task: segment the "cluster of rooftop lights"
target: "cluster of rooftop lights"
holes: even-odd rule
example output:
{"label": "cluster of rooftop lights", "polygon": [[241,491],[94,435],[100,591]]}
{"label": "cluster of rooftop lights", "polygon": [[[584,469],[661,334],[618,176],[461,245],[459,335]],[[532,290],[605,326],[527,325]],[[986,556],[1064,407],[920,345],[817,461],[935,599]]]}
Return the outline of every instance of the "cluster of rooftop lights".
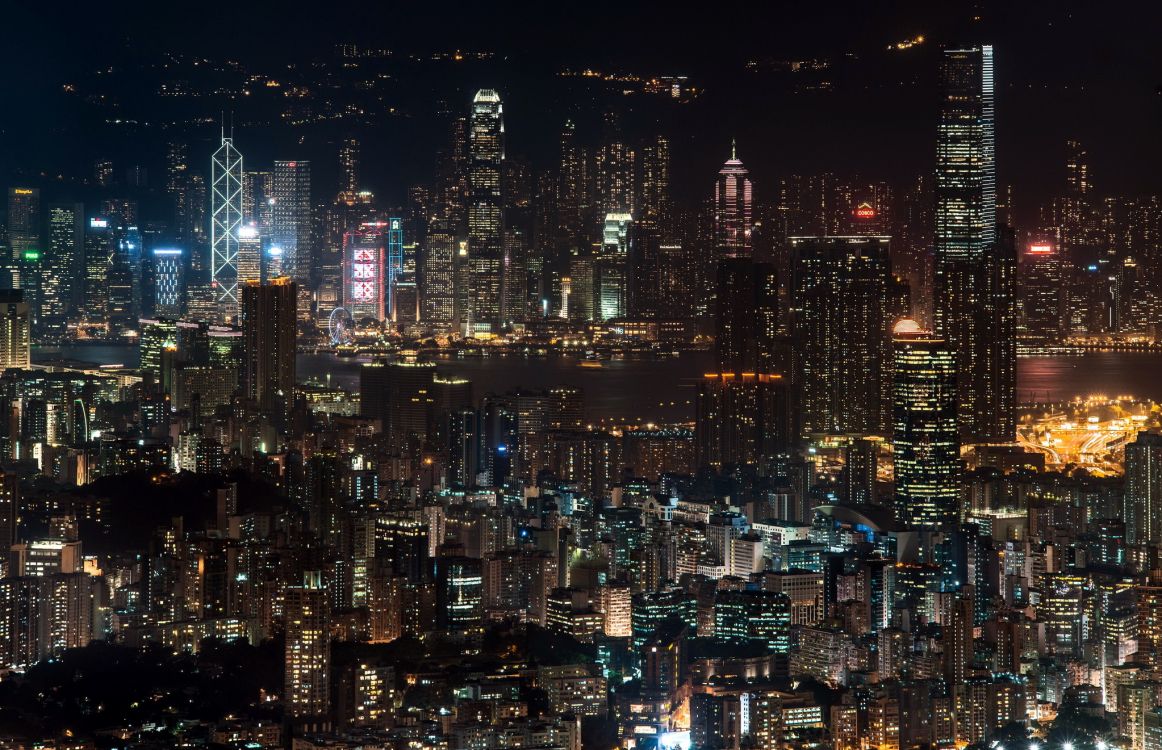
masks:
{"label": "cluster of rooftop lights", "polygon": [[[1112,746],[1103,740],[1098,740],[1095,745],[1096,750],[1121,750],[1115,746]],[[1032,741],[1028,746],[1028,750],[1044,750],[1048,747],[1036,741]],[[1060,750],[1075,750],[1074,742],[1066,741],[1060,745]],[[1004,745],[998,742],[994,741],[991,746],[992,750],[1006,750]]]}

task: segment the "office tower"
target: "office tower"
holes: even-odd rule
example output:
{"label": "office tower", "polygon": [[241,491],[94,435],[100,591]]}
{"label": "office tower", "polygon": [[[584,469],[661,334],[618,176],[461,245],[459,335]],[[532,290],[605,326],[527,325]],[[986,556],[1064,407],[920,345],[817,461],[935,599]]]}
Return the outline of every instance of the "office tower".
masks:
{"label": "office tower", "polygon": [[[262,238],[256,225],[252,223],[244,223],[238,228],[236,265],[238,281],[240,285],[250,281],[260,281],[266,278],[263,271],[264,259]],[[268,278],[275,278],[284,274],[278,273],[273,273]]]}
{"label": "office tower", "polygon": [[11,473],[0,473],[0,546],[5,550],[10,550],[13,544],[17,543],[18,521],[20,516],[21,502],[21,492],[19,476]]}
{"label": "office tower", "polygon": [[642,174],[640,182],[640,197],[637,202],[638,214],[642,221],[652,221],[667,227],[670,216],[670,189],[671,181],[670,148],[669,140],[665,136],[659,135],[642,149]]}
{"label": "office tower", "polygon": [[27,369],[30,364],[30,310],[24,296],[24,289],[0,289],[0,369],[17,368]]}
{"label": "office tower", "polygon": [[924,325],[930,325],[933,303],[933,257],[932,253],[934,222],[933,178],[929,175],[919,175],[904,192],[893,213],[894,225],[890,231],[893,271],[907,282],[911,299],[911,317]]}
{"label": "office tower", "polygon": [[1067,191],[1070,195],[1083,196],[1089,193],[1092,186],[1089,178],[1088,155],[1084,145],[1075,139],[1068,139],[1066,143],[1066,183]]}
{"label": "office tower", "polygon": [[627,278],[627,314],[633,318],[651,318],[660,317],[664,308],[661,229],[656,220],[648,219],[634,223],[633,240],[630,246],[626,272]]}
{"label": "office tower", "polygon": [[774,265],[758,262],[749,257],[736,256],[722,259],[718,264],[716,286],[716,328],[715,343],[719,373],[774,373],[777,369],[775,359],[775,341],[778,323],[778,283]]}
{"label": "office tower", "polygon": [[270,225],[271,244],[282,248],[282,253],[288,274],[300,285],[310,283],[313,259],[311,239],[311,223],[310,162],[301,160],[289,161],[275,160],[271,182]]}
{"label": "office tower", "polygon": [[360,159],[361,149],[359,140],[349,136],[343,140],[339,150],[340,182],[339,192],[357,193],[360,187]]}
{"label": "office tower", "polygon": [[893,327],[893,346],[894,350],[892,434],[897,516],[907,525],[915,527],[949,528],[959,521],[960,445],[957,422],[957,375],[955,358],[945,341],[920,328],[914,321],[903,319]]}
{"label": "office tower", "polygon": [[478,457],[480,441],[478,412],[472,408],[463,408],[454,411],[448,418],[448,484],[474,488],[478,471]]}
{"label": "office tower", "polygon": [[38,261],[41,247],[40,189],[28,187],[12,187],[8,189],[7,204],[7,225],[10,259],[4,262],[9,273],[11,287],[21,287],[31,283],[35,286],[36,279],[21,279],[21,269],[36,269],[37,265],[27,266],[25,258],[30,254],[36,255]]}
{"label": "office tower", "polygon": [[366,364],[360,370],[360,413],[362,417],[380,420],[382,432],[395,447],[423,446],[428,437],[433,400],[433,381],[436,366],[432,363],[408,362]]}
{"label": "office tower", "polygon": [[891,350],[889,327],[906,313],[906,297],[891,275],[888,237],[796,237],[791,239],[793,265],[791,325],[797,376],[801,378],[796,387],[804,434],[831,433],[884,433],[889,422]]}
{"label": "office tower", "polygon": [[411,259],[413,268],[405,269],[405,261],[403,223],[402,218],[389,218],[384,232],[386,241],[386,259],[381,272],[386,293],[386,310],[390,316],[395,309],[395,287],[402,274],[407,270],[414,274],[414,252]]}
{"label": "office tower", "polygon": [[286,631],[285,650],[285,681],[284,700],[290,717],[299,720],[317,718],[324,721],[330,710],[330,616],[328,594],[319,571],[305,573],[301,585],[287,586],[285,596]]}
{"label": "office tower", "polygon": [[557,223],[558,242],[566,246],[577,239],[581,232],[582,214],[586,201],[586,161],[582,150],[576,141],[576,125],[571,121],[566,121],[560,136],[560,160],[556,193]]}
{"label": "office tower", "polygon": [[605,216],[600,254],[595,260],[595,305],[598,320],[603,321],[621,318],[626,315],[626,288],[627,264],[633,239],[632,235],[633,219],[629,213],[610,213]]}
{"label": "office tower", "polygon": [[151,272],[153,298],[152,303],[152,314],[159,317],[176,318],[181,316],[185,264],[182,250],[178,248],[155,247],[151,252],[152,265]]}
{"label": "office tower", "polygon": [[83,310],[86,321],[100,325],[107,320],[107,304],[108,296],[106,284],[109,259],[116,237],[108,219],[101,217],[93,217],[88,220],[84,242],[84,293]]}
{"label": "office tower", "polygon": [[211,284],[218,309],[217,317],[222,320],[232,320],[237,317],[239,304],[239,285],[237,264],[239,231],[242,225],[242,186],[243,172],[242,157],[233,144],[233,138],[225,136],[223,131],[220,148],[214,153],[211,163]]}
{"label": "office tower", "polygon": [[298,286],[290,278],[282,277],[263,284],[257,281],[247,281],[241,288],[241,321],[244,357],[241,380],[244,394],[251,399],[282,428],[287,425],[294,402],[296,379],[296,310]]}
{"label": "office tower", "polygon": [[844,487],[843,500],[850,505],[875,504],[877,499],[876,485],[878,473],[878,456],[880,441],[863,438],[857,438],[844,448]]}
{"label": "office tower", "polygon": [[495,333],[503,327],[504,317],[501,307],[503,283],[503,233],[504,226],[501,172],[504,155],[504,132],[502,104],[498,92],[482,88],[474,97],[471,113],[468,148],[468,270],[469,292],[466,334],[471,336]]}
{"label": "office tower", "polygon": [[1019,337],[1025,340],[1039,342],[1057,342],[1067,333],[1068,310],[1065,280],[1066,266],[1055,237],[1038,237],[1030,242],[1023,253],[1018,267],[1019,313],[1017,324]]}
{"label": "office tower", "polygon": [[273,190],[272,186],[273,174],[269,171],[245,171],[242,180],[242,207],[243,223],[257,226],[261,234],[267,234],[271,227],[271,215],[273,199]]}
{"label": "office tower", "polygon": [[712,373],[705,375],[698,385],[696,400],[696,438],[699,466],[761,465],[786,450],[790,443],[787,388],[781,376],[761,373]]}
{"label": "office tower", "polygon": [[363,222],[357,229],[347,232],[343,238],[343,305],[351,314],[355,321],[371,319],[379,323],[386,319],[387,278],[385,272],[385,237],[387,224],[383,222]]}
{"label": "office tower", "polygon": [[191,180],[191,175],[189,167],[188,145],[183,142],[172,141],[167,143],[165,191],[172,201],[174,238],[184,245],[189,246],[193,239],[192,219],[193,215]]}
{"label": "office tower", "polygon": [[1139,432],[1136,439],[1125,447],[1125,471],[1126,483],[1124,499],[1124,517],[1126,524],[1126,539],[1129,544],[1155,544],[1162,538],[1162,435],[1148,432]]}
{"label": "office tower", "polygon": [[[454,554],[439,554],[435,561],[436,595],[436,627],[441,630],[461,633],[478,631],[481,625],[483,612],[482,560]],[[458,549],[463,552],[463,545]]]}
{"label": "office tower", "polygon": [[455,308],[454,264],[457,243],[453,234],[443,231],[429,233],[423,259],[421,320],[438,328],[450,326],[454,322]]}
{"label": "office tower", "polygon": [[604,144],[598,148],[595,157],[596,198],[595,207],[598,212],[595,217],[599,223],[603,215],[610,213],[633,213],[635,194],[635,168],[636,156],[634,151],[622,141],[615,122],[616,118],[607,117],[607,124],[611,127]]}
{"label": "office tower", "polygon": [[994,123],[993,48],[987,45],[973,48],[946,50],[942,67],[943,95],[937,147],[935,266],[936,289],[935,310],[936,334],[946,340],[957,361],[961,438],[968,442],[1011,441],[1015,432],[1015,378],[1010,378],[1004,350],[1011,347],[1012,301],[1005,284],[1012,288],[1006,248],[997,230],[997,209]]}
{"label": "office tower", "polygon": [[65,335],[69,316],[75,310],[83,289],[81,267],[84,232],[84,215],[82,203],[66,203],[49,206],[47,253],[42,262],[40,319],[45,337],[56,340]]}
{"label": "office tower", "polygon": [[134,329],[136,320],[140,315],[135,302],[139,300],[139,286],[136,282],[140,265],[141,247],[142,242],[140,232],[136,226],[127,226],[123,224],[117,227],[114,233],[115,238],[110,247],[106,271],[107,318],[110,336],[119,336]]}
{"label": "office tower", "polygon": [[715,188],[714,225],[716,255],[722,256],[749,256],[752,252],[751,234],[753,226],[752,209],[752,189],[748,171],[737,157],[736,149],[732,143],[732,154],[720,170]]}

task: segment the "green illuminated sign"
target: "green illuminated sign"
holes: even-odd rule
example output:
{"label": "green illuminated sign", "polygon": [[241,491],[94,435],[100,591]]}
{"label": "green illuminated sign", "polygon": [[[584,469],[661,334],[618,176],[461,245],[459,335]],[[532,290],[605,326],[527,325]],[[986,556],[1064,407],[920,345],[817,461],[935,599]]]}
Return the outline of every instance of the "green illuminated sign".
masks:
{"label": "green illuminated sign", "polygon": [[23,258],[27,261],[38,261],[41,256],[40,252],[36,250],[29,250],[24,252]]}

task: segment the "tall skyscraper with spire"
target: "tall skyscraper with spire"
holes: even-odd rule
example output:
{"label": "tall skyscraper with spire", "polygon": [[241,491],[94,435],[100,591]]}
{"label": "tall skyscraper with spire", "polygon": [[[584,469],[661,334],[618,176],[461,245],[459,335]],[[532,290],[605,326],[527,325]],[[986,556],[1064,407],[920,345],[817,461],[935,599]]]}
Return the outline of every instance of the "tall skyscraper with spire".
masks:
{"label": "tall skyscraper with spire", "polygon": [[501,172],[504,155],[504,132],[502,103],[498,93],[490,88],[477,91],[473,101],[469,127],[468,204],[469,306],[466,330],[468,335],[497,333],[504,324],[503,298],[504,222]]}
{"label": "tall skyscraper with spire", "polygon": [[963,442],[1011,442],[1015,433],[1015,356],[1012,284],[1011,240],[998,233],[995,154],[993,49],[988,44],[969,48],[946,50],[941,71],[943,87],[937,149],[935,239],[935,334],[946,340],[957,361],[960,435]]}
{"label": "tall skyscraper with spire", "polygon": [[719,256],[748,256],[752,254],[751,231],[753,226],[752,213],[752,188],[748,171],[737,156],[736,145],[732,142],[732,154],[719,171],[715,191],[715,244]]}
{"label": "tall skyscraper with spire", "polygon": [[239,313],[238,270],[237,266],[239,231],[242,225],[242,189],[243,171],[242,156],[234,146],[232,135],[227,137],[223,128],[220,148],[212,155],[211,170],[211,280],[218,317],[222,319],[234,319]]}

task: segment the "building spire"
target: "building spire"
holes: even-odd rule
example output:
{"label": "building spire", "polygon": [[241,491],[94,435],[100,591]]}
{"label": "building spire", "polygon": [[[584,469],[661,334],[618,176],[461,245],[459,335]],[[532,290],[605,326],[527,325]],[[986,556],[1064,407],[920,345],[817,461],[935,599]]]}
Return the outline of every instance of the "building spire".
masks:
{"label": "building spire", "polygon": [[737,160],[736,151],[736,139],[732,137],[732,149],[731,160]]}

